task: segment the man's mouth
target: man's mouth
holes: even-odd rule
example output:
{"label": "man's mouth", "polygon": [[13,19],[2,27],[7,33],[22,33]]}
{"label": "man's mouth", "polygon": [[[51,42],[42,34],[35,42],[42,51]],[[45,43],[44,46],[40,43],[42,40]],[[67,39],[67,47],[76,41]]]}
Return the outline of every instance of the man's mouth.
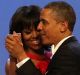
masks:
{"label": "man's mouth", "polygon": [[41,37],[44,37],[45,35],[46,34],[41,34]]}

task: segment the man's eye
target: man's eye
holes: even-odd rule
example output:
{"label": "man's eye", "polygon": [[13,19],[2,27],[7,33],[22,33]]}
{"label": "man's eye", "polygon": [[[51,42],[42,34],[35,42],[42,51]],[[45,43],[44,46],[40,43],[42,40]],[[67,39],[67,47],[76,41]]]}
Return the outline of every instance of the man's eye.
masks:
{"label": "man's eye", "polygon": [[41,19],[41,23],[44,25],[46,25],[46,21],[42,20]]}
{"label": "man's eye", "polygon": [[48,22],[46,20],[42,19],[41,21],[43,25],[46,25]]}
{"label": "man's eye", "polygon": [[44,21],[41,22],[45,25],[47,23]]}

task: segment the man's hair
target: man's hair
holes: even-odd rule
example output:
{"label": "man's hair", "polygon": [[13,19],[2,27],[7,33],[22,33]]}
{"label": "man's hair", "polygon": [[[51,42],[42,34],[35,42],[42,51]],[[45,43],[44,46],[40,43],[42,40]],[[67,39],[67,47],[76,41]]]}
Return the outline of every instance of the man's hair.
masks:
{"label": "man's hair", "polygon": [[59,21],[67,21],[68,23],[68,27],[70,31],[74,31],[73,30],[76,20],[76,15],[74,10],[71,5],[63,1],[54,1],[56,2],[51,2],[44,7],[44,9],[48,8],[49,9],[53,12],[53,14],[51,13],[53,16],[54,12],[56,12],[56,19]]}

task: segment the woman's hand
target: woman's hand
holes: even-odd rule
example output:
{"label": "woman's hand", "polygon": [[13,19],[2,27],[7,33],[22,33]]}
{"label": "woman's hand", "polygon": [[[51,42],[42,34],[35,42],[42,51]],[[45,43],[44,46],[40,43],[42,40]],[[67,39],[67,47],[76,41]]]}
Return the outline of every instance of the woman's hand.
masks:
{"label": "woman's hand", "polygon": [[26,55],[23,47],[23,43],[21,41],[21,34],[19,33],[17,34],[14,30],[13,34],[11,34],[7,35],[5,42],[5,46],[10,54],[12,56],[16,58],[20,61],[24,59],[25,57],[26,59]]}

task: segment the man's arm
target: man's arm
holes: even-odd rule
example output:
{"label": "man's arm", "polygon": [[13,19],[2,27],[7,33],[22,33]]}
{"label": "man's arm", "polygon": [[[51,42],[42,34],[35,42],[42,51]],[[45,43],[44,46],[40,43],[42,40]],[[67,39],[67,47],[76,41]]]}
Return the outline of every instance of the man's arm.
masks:
{"label": "man's arm", "polygon": [[21,67],[16,69],[16,71],[17,75],[42,75],[40,71],[36,68],[32,61],[30,59],[25,63],[21,66]]}

